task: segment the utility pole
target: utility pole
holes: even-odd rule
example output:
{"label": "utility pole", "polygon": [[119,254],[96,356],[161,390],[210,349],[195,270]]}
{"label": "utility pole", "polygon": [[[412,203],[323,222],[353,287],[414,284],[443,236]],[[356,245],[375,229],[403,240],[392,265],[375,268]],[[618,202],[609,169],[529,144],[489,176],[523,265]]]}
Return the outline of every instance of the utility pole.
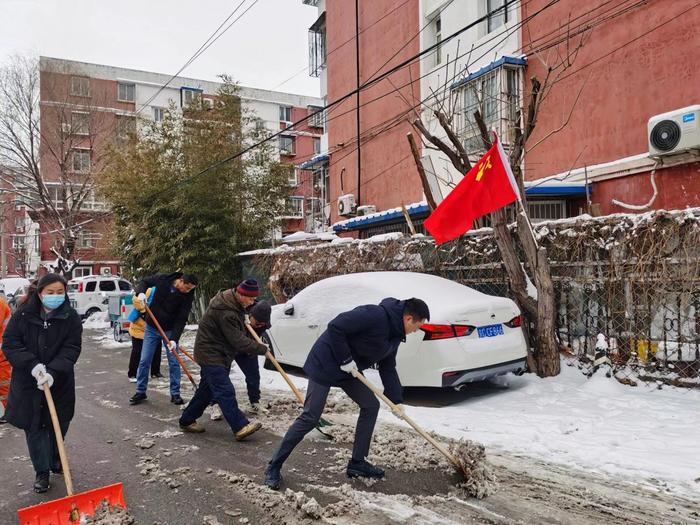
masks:
{"label": "utility pole", "polygon": [[6,250],[6,243],[4,223],[5,223],[5,207],[3,202],[2,210],[2,214],[0,217],[0,278],[4,279],[7,277]]}
{"label": "utility pole", "polygon": [[356,36],[355,34],[356,46],[356,83],[357,90],[356,97],[357,101],[356,114],[357,142],[357,193],[356,204],[358,207],[361,203],[361,164],[360,119],[360,56],[359,33],[359,0],[355,0]]}

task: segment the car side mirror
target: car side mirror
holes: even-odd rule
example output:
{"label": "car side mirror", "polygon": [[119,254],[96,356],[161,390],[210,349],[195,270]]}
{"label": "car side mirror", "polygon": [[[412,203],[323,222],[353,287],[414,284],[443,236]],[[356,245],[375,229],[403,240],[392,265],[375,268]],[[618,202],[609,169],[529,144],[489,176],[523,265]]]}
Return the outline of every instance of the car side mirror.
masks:
{"label": "car side mirror", "polygon": [[284,314],[290,316],[294,314],[294,305],[289,302],[284,305],[284,306],[283,310]]}

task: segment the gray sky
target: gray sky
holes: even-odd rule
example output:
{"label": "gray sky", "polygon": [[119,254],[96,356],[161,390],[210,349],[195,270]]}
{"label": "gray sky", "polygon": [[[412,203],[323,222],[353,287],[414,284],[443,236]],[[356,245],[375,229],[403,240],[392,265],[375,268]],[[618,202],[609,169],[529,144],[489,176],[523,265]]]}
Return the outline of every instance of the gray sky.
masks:
{"label": "gray sky", "polygon": [[[202,0],[198,1],[164,0],[0,0],[0,61],[4,62],[11,54],[42,55],[170,74],[176,73],[242,0]],[[228,73],[243,85],[315,96],[319,95],[318,79],[309,77],[306,69],[284,85],[278,85],[308,65],[307,31],[316,18],[317,9],[302,4],[302,0],[260,0],[200,57],[183,71],[182,75],[207,80],[215,80],[218,73]],[[255,1],[245,0],[244,4],[231,19],[230,23]]]}

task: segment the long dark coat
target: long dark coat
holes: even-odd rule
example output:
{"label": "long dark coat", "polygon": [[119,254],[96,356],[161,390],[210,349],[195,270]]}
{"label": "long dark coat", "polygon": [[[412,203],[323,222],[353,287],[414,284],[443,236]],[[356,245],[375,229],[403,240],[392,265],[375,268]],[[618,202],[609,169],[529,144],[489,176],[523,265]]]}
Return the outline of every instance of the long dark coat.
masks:
{"label": "long dark coat", "polygon": [[377,305],[364,305],[340,314],[328,323],[327,328],[312,347],[303,368],[307,375],[316,382],[328,386],[341,386],[343,382],[350,380],[351,376],[341,370],[340,366],[354,360],[360,371],[371,367],[376,364],[383,384],[385,395],[395,403],[402,403],[402,389],[396,367],[396,356],[400,343],[405,341],[405,331],[403,321],[404,302],[393,298],[386,298]]}
{"label": "long dark coat", "polygon": [[36,380],[31,374],[31,370],[38,364],[43,363],[55,380],[51,390],[59,420],[63,423],[69,423],[74,414],[75,402],[75,389],[74,366],[81,352],[82,323],[79,316],[69,303],[68,299],[45,320],[41,316],[41,303],[38,296],[33,296],[24,307],[17,311],[11,318],[4,335],[2,346],[6,357],[12,366],[12,374],[6,414],[7,421],[18,428],[32,430],[51,425],[45,394],[37,388]]}

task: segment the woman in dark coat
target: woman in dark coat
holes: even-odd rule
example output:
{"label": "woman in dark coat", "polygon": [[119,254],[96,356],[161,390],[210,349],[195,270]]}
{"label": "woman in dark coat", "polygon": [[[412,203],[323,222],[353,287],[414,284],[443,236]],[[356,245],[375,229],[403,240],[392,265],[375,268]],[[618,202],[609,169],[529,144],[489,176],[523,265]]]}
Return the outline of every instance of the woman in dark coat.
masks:
{"label": "woman in dark coat", "polygon": [[43,388],[43,383],[48,383],[55,403],[60,426],[64,437],[74,413],[75,395],[74,366],[81,352],[82,325],[79,316],[70,305],[66,292],[67,288],[65,279],[57,274],[48,274],[39,280],[36,290],[13,315],[7,327],[3,342],[3,350],[13,369],[6,416],[9,423],[25,431],[29,454],[36,473],[34,490],[41,494],[49,489],[49,472],[62,473],[54,432]]}

